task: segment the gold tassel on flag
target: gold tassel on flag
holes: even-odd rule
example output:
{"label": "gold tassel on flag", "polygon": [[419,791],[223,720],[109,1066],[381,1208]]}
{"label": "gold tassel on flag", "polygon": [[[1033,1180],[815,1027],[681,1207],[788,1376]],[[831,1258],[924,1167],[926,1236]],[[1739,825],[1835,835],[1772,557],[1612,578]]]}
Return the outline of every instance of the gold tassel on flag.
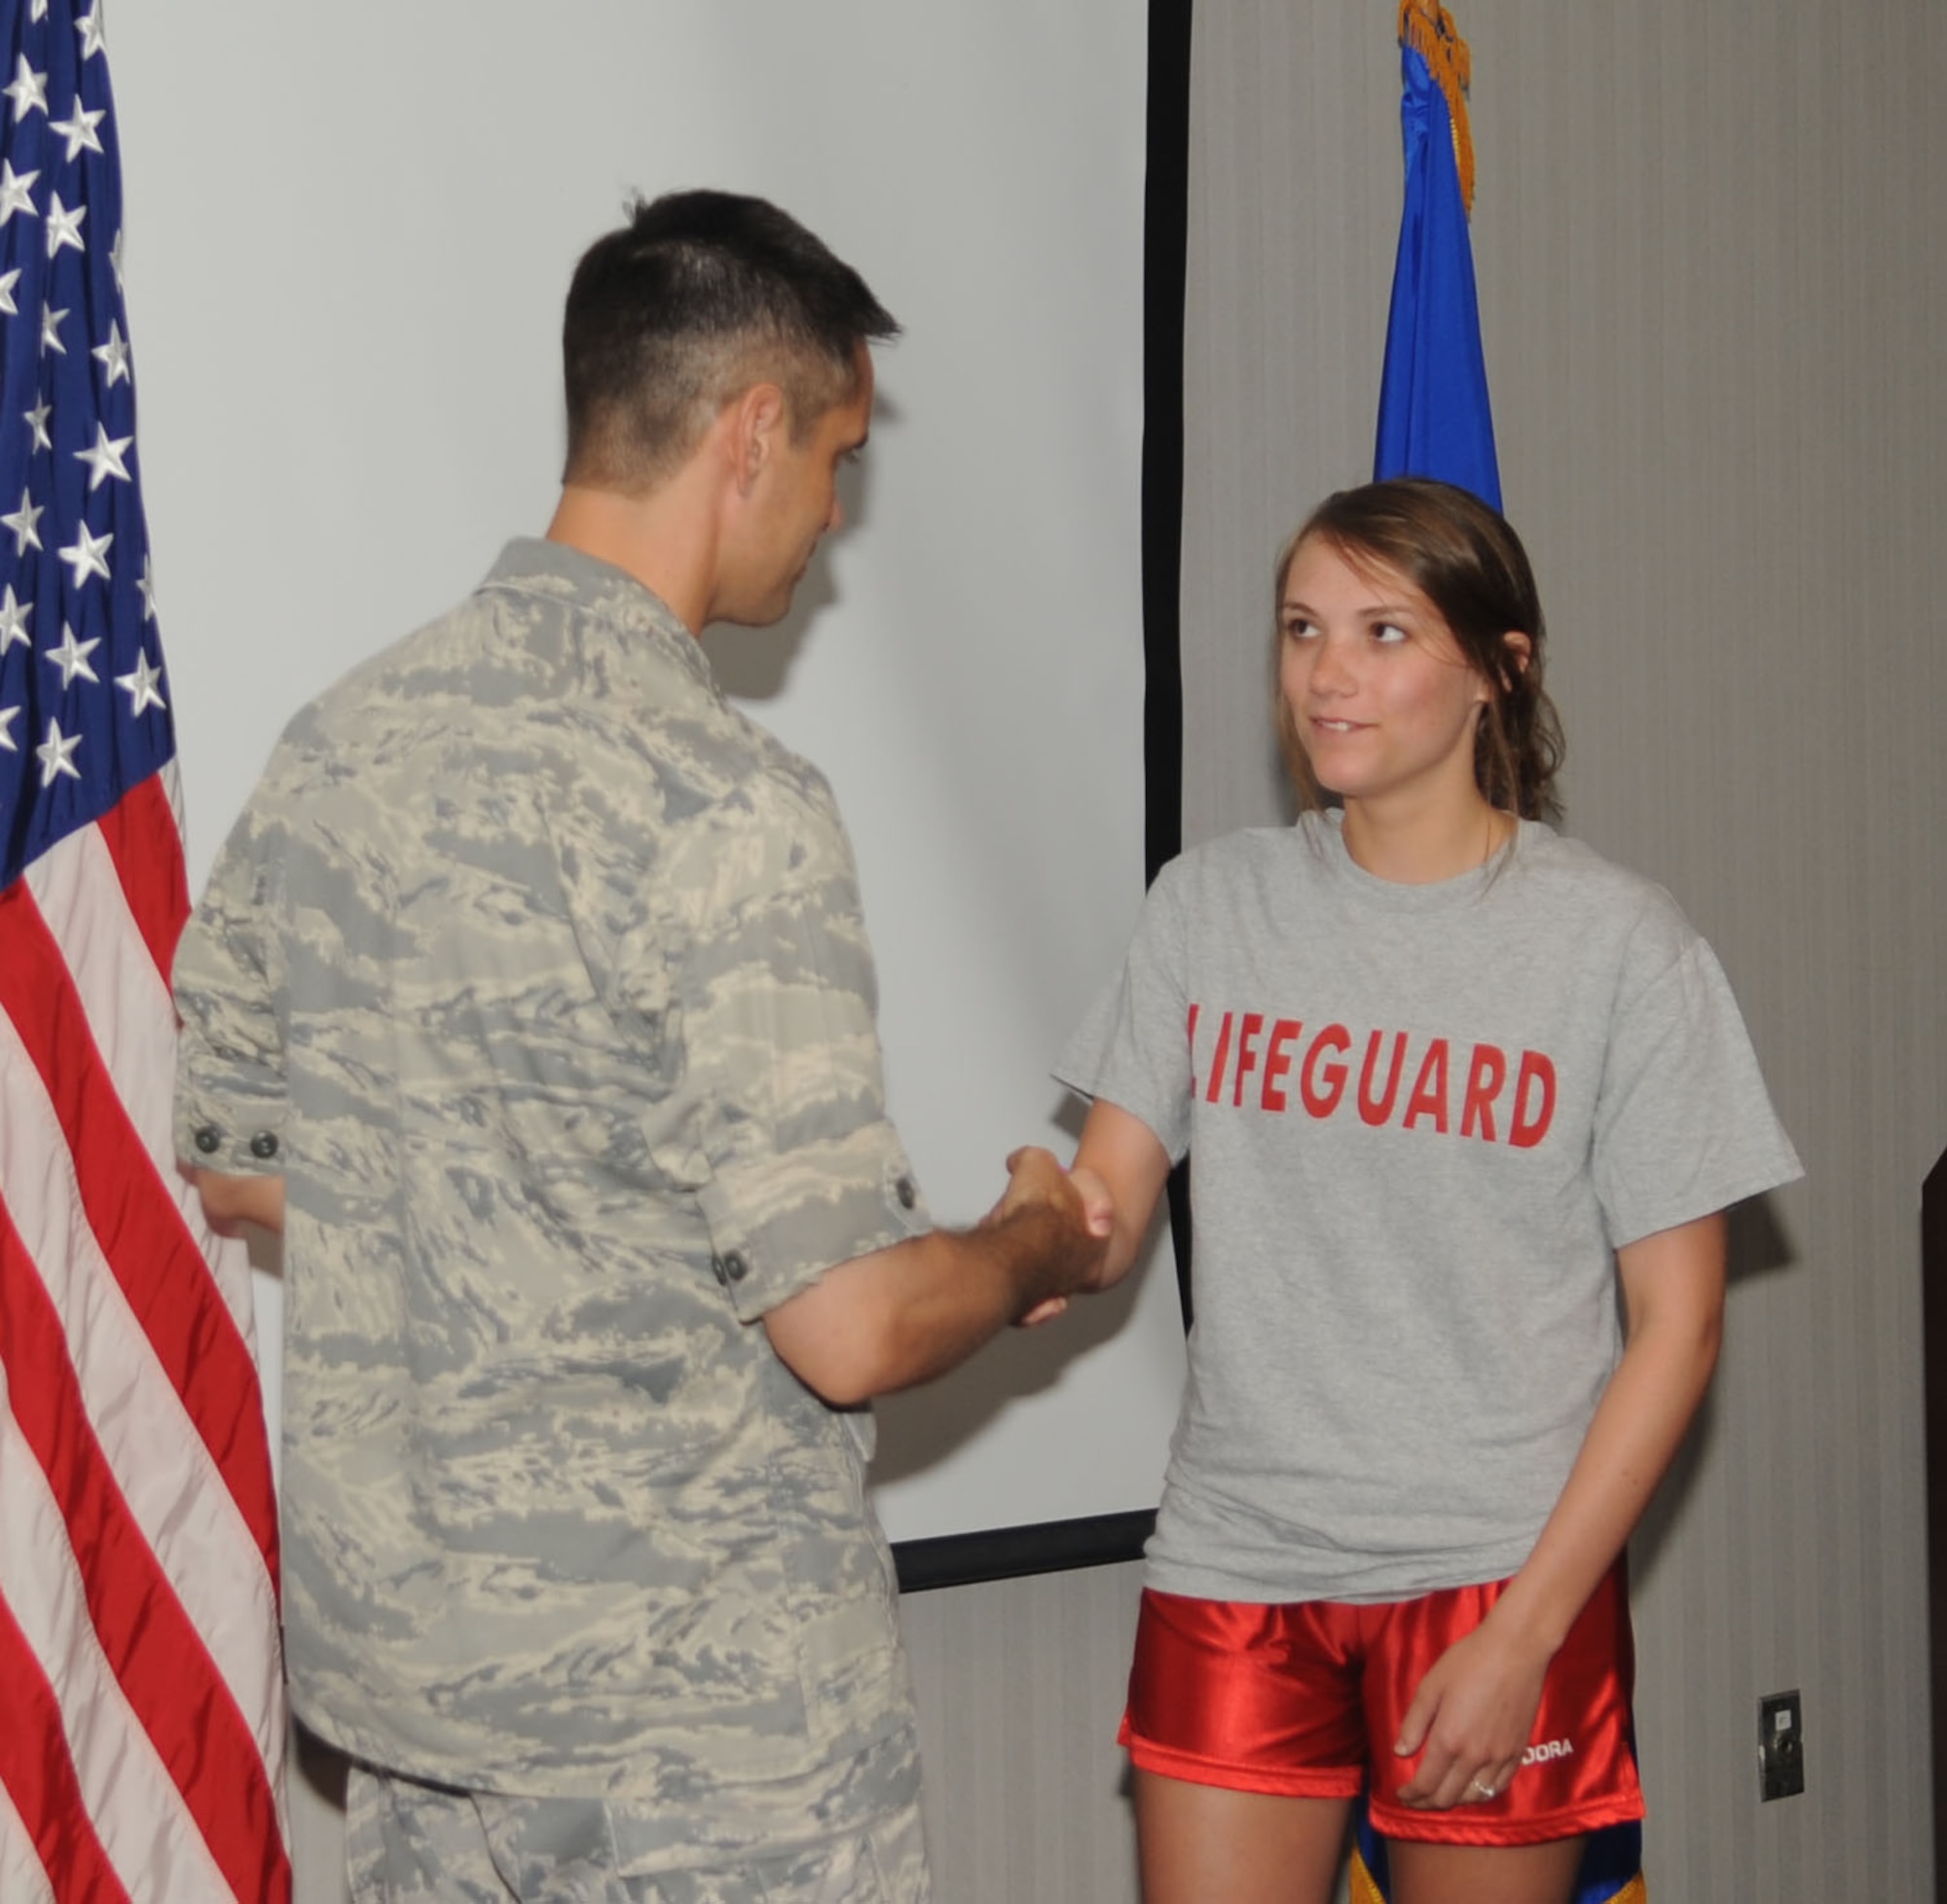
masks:
{"label": "gold tassel on flag", "polygon": [[1471,216],[1475,187],[1475,158],[1465,96],[1471,82],[1471,56],[1466,42],[1460,38],[1450,11],[1437,0],[1401,0],[1398,40],[1420,54],[1448,102],[1463,202]]}

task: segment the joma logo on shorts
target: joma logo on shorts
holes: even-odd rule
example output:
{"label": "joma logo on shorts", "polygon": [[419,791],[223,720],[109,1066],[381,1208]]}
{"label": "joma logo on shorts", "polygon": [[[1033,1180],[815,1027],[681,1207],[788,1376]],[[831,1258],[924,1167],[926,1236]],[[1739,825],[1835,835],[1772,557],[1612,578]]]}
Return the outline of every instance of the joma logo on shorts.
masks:
{"label": "joma logo on shorts", "polygon": [[1534,1744],[1527,1748],[1523,1755],[1522,1764],[1526,1766],[1571,1756],[1574,1750],[1572,1741],[1566,1738]]}

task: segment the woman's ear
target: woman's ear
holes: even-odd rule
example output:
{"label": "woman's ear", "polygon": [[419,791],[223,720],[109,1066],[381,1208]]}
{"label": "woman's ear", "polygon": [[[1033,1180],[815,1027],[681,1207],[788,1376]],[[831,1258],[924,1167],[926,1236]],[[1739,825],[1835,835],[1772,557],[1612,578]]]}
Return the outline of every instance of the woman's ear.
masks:
{"label": "woman's ear", "polygon": [[1528,635],[1519,631],[1510,631],[1503,636],[1503,644],[1507,657],[1507,666],[1504,675],[1504,684],[1511,686],[1515,678],[1525,675],[1532,657],[1532,643]]}

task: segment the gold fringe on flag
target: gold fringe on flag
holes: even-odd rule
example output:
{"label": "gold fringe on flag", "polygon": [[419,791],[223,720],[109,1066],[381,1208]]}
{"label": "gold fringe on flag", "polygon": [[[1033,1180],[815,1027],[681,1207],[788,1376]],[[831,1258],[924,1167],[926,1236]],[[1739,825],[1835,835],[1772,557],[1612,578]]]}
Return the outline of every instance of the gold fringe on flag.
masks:
{"label": "gold fringe on flag", "polygon": [[1402,0],[1399,18],[1399,39],[1402,46],[1410,46],[1425,59],[1449,105],[1456,162],[1465,208],[1471,216],[1475,186],[1475,165],[1466,96],[1471,81],[1471,56],[1467,44],[1459,37],[1450,11],[1437,0]]}
{"label": "gold fringe on flag", "polygon": [[1387,1900],[1355,1848],[1349,1862],[1348,1888],[1350,1904],[1387,1904]]}

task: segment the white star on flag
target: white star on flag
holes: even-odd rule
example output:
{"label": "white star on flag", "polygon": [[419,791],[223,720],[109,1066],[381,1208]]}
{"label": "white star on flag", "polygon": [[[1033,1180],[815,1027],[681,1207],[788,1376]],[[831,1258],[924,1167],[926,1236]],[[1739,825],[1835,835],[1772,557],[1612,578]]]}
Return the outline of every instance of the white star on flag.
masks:
{"label": "white star on flag", "polygon": [[123,258],[124,231],[118,228],[115,238],[107,255],[115,277],[118,291],[123,290]]}
{"label": "white star on flag", "polygon": [[63,737],[57,719],[50,718],[46,741],[35,750],[42,766],[42,785],[45,789],[61,774],[80,780],[79,770],[73,764],[72,755],[81,743],[82,735],[78,733],[70,737]]}
{"label": "white star on flag", "polygon": [[32,503],[31,491],[23,490],[19,510],[10,515],[0,515],[0,525],[12,530],[15,535],[17,556],[23,555],[29,546],[38,549],[42,547],[36,525],[45,509]]}
{"label": "white star on flag", "polygon": [[129,692],[131,700],[130,717],[141,714],[149,706],[165,710],[166,704],[156,686],[164,677],[161,668],[151,668],[146,653],[139,653],[136,670],[116,677],[117,684]]}
{"label": "white star on flag", "polygon": [[95,128],[105,116],[104,110],[85,110],[77,97],[71,119],[59,122],[50,120],[50,128],[61,134],[67,139],[66,161],[71,164],[84,148],[98,153],[102,151],[101,141]]}
{"label": "white star on flag", "polygon": [[136,585],[143,604],[144,620],[153,621],[156,617],[154,587],[152,576],[151,559],[145,551],[142,573]]}
{"label": "white star on flag", "polygon": [[92,682],[98,682],[98,677],[87,658],[100,643],[100,638],[93,638],[85,642],[78,641],[73,629],[64,623],[62,644],[45,653],[43,658],[61,671],[63,689],[71,687],[77,676]]}
{"label": "white star on flag", "polygon": [[81,40],[81,57],[84,61],[103,52],[104,47],[98,3],[88,15],[77,18],[74,23]]}
{"label": "white star on flag", "polygon": [[47,426],[54,406],[44,398],[40,403],[22,414],[32,435],[34,449],[53,449],[52,439]]}
{"label": "white star on flag", "polygon": [[47,114],[46,74],[34,72],[30,67],[25,55],[18,55],[16,77],[12,84],[0,91],[14,103],[14,116],[17,124],[24,120],[29,111],[37,109]]}
{"label": "white star on flag", "polygon": [[34,604],[30,603],[22,604],[17,600],[13,586],[10,582],[4,589],[4,598],[0,598],[0,657],[16,644],[30,645],[30,639],[26,626],[26,617],[32,613]]}
{"label": "white star on flag", "polygon": [[107,384],[111,387],[119,381],[130,381],[129,347],[120,332],[118,320],[111,319],[109,338],[104,345],[93,348],[91,354],[103,363],[107,370]]}
{"label": "white star on flag", "polygon": [[80,235],[80,227],[87,214],[86,205],[70,208],[64,207],[59,193],[52,193],[47,224],[47,248],[49,257],[53,258],[59,249],[65,246],[81,251],[86,250]]}
{"label": "white star on flag", "polygon": [[0,275],[0,312],[10,315],[18,314],[18,307],[13,296],[14,289],[21,275],[21,269],[18,268]]}
{"label": "white star on flag", "polygon": [[9,752],[18,752],[18,748],[11,735],[10,729],[14,720],[18,717],[23,709],[18,706],[0,710],[0,750]]}
{"label": "white star on flag", "polygon": [[10,162],[0,160],[0,226],[4,226],[17,211],[31,216],[37,215],[30,188],[40,175],[38,169],[19,174],[15,172]]}
{"label": "white star on flag", "polygon": [[48,308],[43,311],[42,346],[44,350],[50,348],[60,354],[66,355],[65,346],[59,340],[58,325],[69,313],[67,310]]}
{"label": "white star on flag", "polygon": [[105,426],[97,421],[97,437],[93,448],[74,453],[76,459],[86,462],[90,468],[89,490],[91,494],[111,476],[125,482],[130,478],[122,454],[132,444],[132,436],[110,439]]}
{"label": "white star on flag", "polygon": [[91,573],[97,574],[105,581],[110,580],[110,569],[104,558],[107,550],[115,538],[112,531],[96,538],[83,521],[76,524],[77,540],[72,544],[61,547],[58,552],[60,559],[70,564],[73,569],[73,585],[78,591]]}

